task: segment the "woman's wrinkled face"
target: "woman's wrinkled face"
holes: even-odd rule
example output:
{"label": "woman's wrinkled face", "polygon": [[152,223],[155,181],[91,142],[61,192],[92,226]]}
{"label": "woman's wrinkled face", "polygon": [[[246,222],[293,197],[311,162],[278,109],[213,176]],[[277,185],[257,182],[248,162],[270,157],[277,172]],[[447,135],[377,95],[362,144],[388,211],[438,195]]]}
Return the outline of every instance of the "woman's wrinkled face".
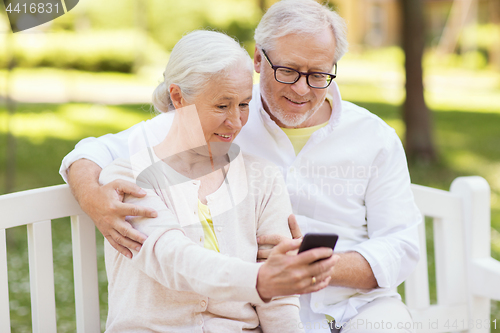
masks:
{"label": "woman's wrinkled face", "polygon": [[247,122],[249,114],[249,103],[252,98],[252,73],[242,66],[235,66],[225,75],[220,75],[213,78],[209,82],[199,95],[195,97],[194,101],[200,121],[204,137],[213,155],[226,154],[231,143],[239,133],[241,129]]}

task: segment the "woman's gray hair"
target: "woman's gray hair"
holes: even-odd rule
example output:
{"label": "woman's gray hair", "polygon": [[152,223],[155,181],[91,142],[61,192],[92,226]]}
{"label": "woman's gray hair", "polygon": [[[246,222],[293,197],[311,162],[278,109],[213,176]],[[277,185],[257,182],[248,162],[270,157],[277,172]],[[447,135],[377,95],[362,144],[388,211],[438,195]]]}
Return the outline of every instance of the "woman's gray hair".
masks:
{"label": "woman's gray hair", "polygon": [[315,34],[320,33],[326,28],[332,29],[336,41],[335,62],[339,61],[346,52],[348,45],[346,34],[346,25],[344,19],[340,17],[337,13],[326,6],[320,4],[313,0],[281,0],[270,7],[261,20],[255,31],[254,39],[257,45],[266,50],[273,50],[276,40],[281,37],[291,34]]}
{"label": "woman's gray hair", "polygon": [[175,84],[179,86],[184,99],[190,101],[196,97],[206,86],[213,77],[227,74],[235,66],[241,66],[243,71],[248,70],[250,74],[248,75],[253,75],[253,64],[247,52],[237,41],[223,33],[213,31],[199,30],[190,33],[182,37],[173,48],[167,65],[163,75],[165,80],[153,92],[152,102],[157,112],[165,112],[175,109],[170,98],[169,88],[171,84]]}

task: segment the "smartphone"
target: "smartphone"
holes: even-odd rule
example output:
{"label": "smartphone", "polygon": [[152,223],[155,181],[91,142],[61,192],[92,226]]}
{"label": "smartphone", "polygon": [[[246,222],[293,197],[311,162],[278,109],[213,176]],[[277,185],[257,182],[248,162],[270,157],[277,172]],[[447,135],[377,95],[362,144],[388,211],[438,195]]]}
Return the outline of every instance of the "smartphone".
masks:
{"label": "smartphone", "polygon": [[314,248],[323,247],[328,247],[334,249],[338,238],[338,234],[328,233],[307,233],[304,237],[299,249],[298,253],[300,253]]}

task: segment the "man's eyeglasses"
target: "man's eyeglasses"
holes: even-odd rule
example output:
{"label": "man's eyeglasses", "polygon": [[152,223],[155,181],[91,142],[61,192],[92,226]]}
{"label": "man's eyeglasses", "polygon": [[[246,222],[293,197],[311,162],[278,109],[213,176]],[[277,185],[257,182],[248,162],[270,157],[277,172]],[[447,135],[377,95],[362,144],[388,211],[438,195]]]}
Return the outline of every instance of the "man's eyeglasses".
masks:
{"label": "man's eyeglasses", "polygon": [[308,73],[300,72],[292,68],[287,67],[283,66],[274,66],[263,49],[261,49],[262,53],[269,64],[274,71],[274,74],[276,81],[286,84],[294,84],[299,80],[301,76],[305,76],[307,83],[311,88],[322,89],[327,88],[331,84],[332,80],[336,78],[337,66],[335,62],[334,69],[334,74],[321,72],[310,72]]}

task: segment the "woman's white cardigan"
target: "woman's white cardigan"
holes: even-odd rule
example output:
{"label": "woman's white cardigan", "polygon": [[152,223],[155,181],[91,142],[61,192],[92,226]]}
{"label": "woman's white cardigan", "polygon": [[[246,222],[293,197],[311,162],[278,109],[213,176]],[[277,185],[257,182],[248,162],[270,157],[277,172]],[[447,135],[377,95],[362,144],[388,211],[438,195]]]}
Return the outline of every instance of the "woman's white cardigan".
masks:
{"label": "woman's white cardigan", "polygon": [[125,202],[154,208],[159,213],[157,218],[131,217],[130,222],[134,227],[149,236],[139,252],[135,252],[132,260],[118,253],[106,240],[105,248],[106,266],[109,285],[109,308],[106,332],[297,332],[302,332],[299,315],[299,302],[296,296],[274,298],[271,302],[263,303],[256,290],[257,275],[261,264],[256,263],[258,246],[256,238],[266,234],[280,234],[291,237],[287,222],[291,209],[285,183],[277,167],[263,159],[243,154],[238,149],[230,151],[231,163],[224,182],[219,189],[207,197],[208,206],[211,212],[220,253],[203,248],[204,234],[198,216],[198,191],[201,181],[185,178],[160,160],[147,168],[137,178],[137,172],[133,172],[130,161],[118,159],[102,171],[99,181],[103,184],[119,179],[135,182],[148,192],[145,198],[125,197]]}

